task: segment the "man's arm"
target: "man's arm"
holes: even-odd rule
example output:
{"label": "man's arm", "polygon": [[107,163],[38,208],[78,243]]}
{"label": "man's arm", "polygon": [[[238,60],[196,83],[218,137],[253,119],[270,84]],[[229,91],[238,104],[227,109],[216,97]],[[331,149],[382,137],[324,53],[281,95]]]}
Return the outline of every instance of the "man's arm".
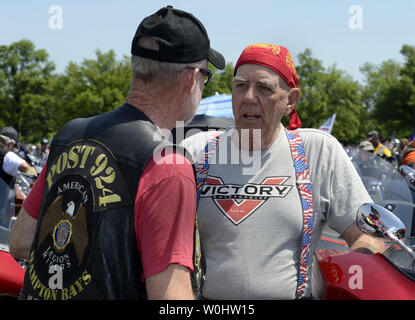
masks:
{"label": "man's arm", "polygon": [[189,268],[176,264],[170,264],[169,267],[162,272],[146,278],[146,285],[147,295],[149,300],[190,300],[195,299],[191,284]]}
{"label": "man's arm", "polygon": [[22,208],[15,223],[12,228],[9,238],[9,246],[10,254],[14,257],[20,259],[24,259],[28,260],[30,255],[30,251],[34,236],[36,230],[37,220],[32,217]]}
{"label": "man's arm", "polygon": [[163,154],[164,164],[157,164],[153,158],[147,164],[140,179],[135,205],[135,231],[143,269],[142,278],[146,285],[148,299],[194,299],[190,276],[193,266],[193,241],[196,205],[196,187],[192,168],[189,162],[181,156],[174,153]]}
{"label": "man's arm", "polygon": [[22,162],[18,168],[19,171],[36,176],[37,176],[37,172],[35,168],[31,167],[25,160],[24,162]]}
{"label": "man's arm", "polygon": [[346,241],[351,250],[363,253],[369,253],[369,254],[373,253],[382,252],[381,253],[385,251],[387,247],[386,247],[384,239],[374,237],[364,233],[357,227],[356,223],[352,223],[344,232],[342,236]]}
{"label": "man's arm", "polygon": [[19,171],[33,175],[37,175],[35,168],[31,167],[26,161],[18,156],[18,155],[11,151],[7,152],[4,158],[3,165],[3,170],[8,174],[12,176],[16,176],[18,172]]}

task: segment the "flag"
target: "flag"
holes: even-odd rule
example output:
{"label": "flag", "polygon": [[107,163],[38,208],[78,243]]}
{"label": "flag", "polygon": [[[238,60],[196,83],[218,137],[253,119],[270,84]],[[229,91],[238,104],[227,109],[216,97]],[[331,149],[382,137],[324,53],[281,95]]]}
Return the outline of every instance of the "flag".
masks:
{"label": "flag", "polygon": [[319,127],[319,130],[325,131],[326,132],[330,134],[332,134],[331,133],[334,123],[336,117],[336,113],[334,113],[330,118]]}

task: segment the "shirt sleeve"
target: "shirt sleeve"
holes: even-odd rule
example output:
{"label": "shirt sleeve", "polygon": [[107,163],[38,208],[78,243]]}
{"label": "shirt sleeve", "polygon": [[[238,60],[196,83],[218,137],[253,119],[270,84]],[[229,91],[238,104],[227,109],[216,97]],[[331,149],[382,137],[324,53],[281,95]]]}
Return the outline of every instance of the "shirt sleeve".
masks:
{"label": "shirt sleeve", "polygon": [[170,159],[169,164],[156,164],[153,159],[147,165],[141,177],[135,204],[135,225],[137,244],[140,252],[143,270],[142,280],[152,275],[162,272],[171,264],[179,264],[185,266],[193,272],[193,241],[196,205],[196,190],[193,169],[187,159],[180,155],[170,155],[165,158]]}
{"label": "shirt sleeve", "polygon": [[8,174],[15,177],[17,174],[19,166],[25,161],[13,152],[10,151],[6,153],[6,154],[3,161],[3,170]]}
{"label": "shirt sleeve", "polygon": [[339,143],[335,143],[331,153],[331,166],[329,178],[326,182],[329,186],[329,213],[327,218],[327,222],[330,227],[341,234],[353,223],[355,223],[356,214],[359,207],[363,204],[369,202],[373,202],[354,166],[348,157],[344,149]]}

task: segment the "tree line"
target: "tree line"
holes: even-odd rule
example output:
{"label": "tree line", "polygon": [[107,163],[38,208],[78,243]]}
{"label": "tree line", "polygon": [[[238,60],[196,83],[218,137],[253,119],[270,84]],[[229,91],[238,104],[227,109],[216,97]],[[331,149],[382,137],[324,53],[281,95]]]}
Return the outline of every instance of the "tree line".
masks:
{"label": "tree line", "polygon": [[[0,46],[0,126],[10,125],[16,128],[20,135],[19,139],[27,143],[37,143],[44,137],[50,138],[69,120],[78,117],[88,117],[114,109],[122,104],[130,86],[131,76],[130,57],[124,56],[118,60],[113,49],[105,53],[97,49],[95,59],[85,59],[79,63],[70,62],[62,73],[57,73],[55,64],[44,49],[37,49],[32,41],[24,39],[7,45]],[[376,129],[383,138],[400,137],[407,137],[415,130],[415,46],[403,45],[400,51],[404,59],[403,64],[389,59],[379,64],[365,63],[360,69],[364,77],[364,83],[360,84],[344,71],[334,66],[324,67],[322,61],[313,56],[312,51],[308,48],[298,55],[296,68],[300,81],[302,96],[297,108],[304,127],[317,128],[333,114],[337,114],[332,133],[340,142],[347,144],[357,143],[363,139],[368,131]],[[232,63],[228,63],[223,71],[215,70],[213,66],[214,75],[202,94],[204,98],[216,93],[231,94],[234,67]]]}

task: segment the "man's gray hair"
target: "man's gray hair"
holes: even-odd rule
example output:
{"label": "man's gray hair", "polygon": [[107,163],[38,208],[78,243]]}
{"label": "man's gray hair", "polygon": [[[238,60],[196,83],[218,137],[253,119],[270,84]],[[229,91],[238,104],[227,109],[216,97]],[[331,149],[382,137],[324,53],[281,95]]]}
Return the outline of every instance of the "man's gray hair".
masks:
{"label": "man's gray hair", "polygon": [[[192,63],[185,63],[187,64],[179,63],[158,61],[138,56],[133,55],[131,56],[132,76],[134,82],[134,79],[139,79],[146,82],[151,82],[156,81],[160,83],[160,85],[168,85],[170,86],[177,81],[180,72],[189,67],[195,67],[199,68],[203,66],[203,61]],[[136,45],[149,49],[157,51],[159,48],[157,43],[152,38],[141,37]]]}

